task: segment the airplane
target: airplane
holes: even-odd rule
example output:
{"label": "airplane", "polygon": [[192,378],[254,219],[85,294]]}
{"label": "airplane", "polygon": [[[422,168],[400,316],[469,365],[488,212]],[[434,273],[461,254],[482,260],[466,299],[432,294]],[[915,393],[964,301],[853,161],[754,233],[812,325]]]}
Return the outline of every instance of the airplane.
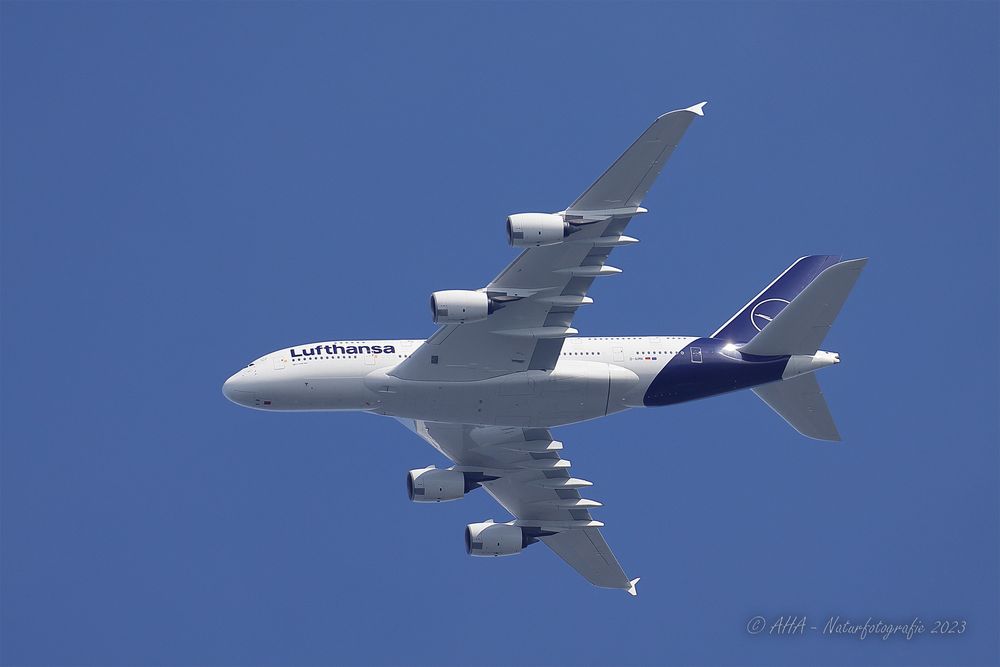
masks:
{"label": "airplane", "polygon": [[665,406],[748,388],[801,434],[820,440],[840,440],[814,372],[840,362],[839,354],[818,349],[868,260],[816,254],[799,258],[710,336],[649,336],[581,337],[571,325],[577,309],[595,303],[589,295],[594,280],[622,273],[606,262],[614,249],[638,243],[624,232],[632,217],[648,212],[639,205],[694,119],[703,116],[704,102],[660,116],[570,207],[555,213],[518,213],[506,218],[508,244],[523,251],[496,278],[479,290],[438,290],[429,297],[432,320],[440,327],[427,340],[405,339],[322,341],[283,348],[260,357],[225,381],[222,393],[235,404],[265,411],[362,411],[396,418],[453,463],[445,469],[433,465],[408,471],[406,481],[409,500],[420,503],[452,502],[481,487],[515,518],[505,521],[486,520],[465,526],[465,548],[471,556],[509,556],[541,541],[595,586],[623,590],[634,596],[638,579],[627,577],[591,513],[603,504],[582,495],[592,482],[573,476],[561,442],[552,436],[550,428],[606,416],[634,408]]}

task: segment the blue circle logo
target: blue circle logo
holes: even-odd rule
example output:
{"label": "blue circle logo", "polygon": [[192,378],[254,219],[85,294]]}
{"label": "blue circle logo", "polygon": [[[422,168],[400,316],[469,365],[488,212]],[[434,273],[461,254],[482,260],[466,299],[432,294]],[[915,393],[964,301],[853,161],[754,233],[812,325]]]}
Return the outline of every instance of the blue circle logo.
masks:
{"label": "blue circle logo", "polygon": [[778,315],[790,302],[784,299],[772,298],[757,303],[753,308],[750,315],[751,323],[759,332]]}

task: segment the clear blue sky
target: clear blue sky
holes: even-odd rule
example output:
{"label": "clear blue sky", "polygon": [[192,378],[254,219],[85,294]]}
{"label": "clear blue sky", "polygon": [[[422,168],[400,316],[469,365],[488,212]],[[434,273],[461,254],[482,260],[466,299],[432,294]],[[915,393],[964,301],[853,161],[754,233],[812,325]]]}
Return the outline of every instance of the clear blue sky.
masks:
{"label": "clear blue sky", "polygon": [[[998,4],[993,2],[512,4],[40,3],[0,4],[2,73],[2,556],[0,658],[7,665],[551,664],[996,664],[998,655]],[[872,258],[826,344],[845,360],[820,378],[845,442],[825,445],[797,436],[749,392],[674,407],[640,411],[558,430],[578,474],[593,480],[608,538],[629,573],[643,578],[638,599],[591,587],[540,545],[510,559],[470,559],[461,544],[464,524],[505,514],[481,493],[433,508],[406,502],[404,471],[444,460],[394,421],[360,414],[264,414],[228,404],[219,389],[228,375],[265,351],[318,339],[429,336],[428,294],[435,289],[480,287],[516,254],[504,244],[503,216],[514,211],[559,210],[580,193],[657,114],[708,99],[707,116],[693,125],[629,231],[644,243],[615,253],[624,275],[596,286],[596,305],[577,318],[583,334],[708,334],[791,261],[808,252]],[[749,636],[747,619],[785,613],[810,618],[967,619],[965,635],[904,640]]]}

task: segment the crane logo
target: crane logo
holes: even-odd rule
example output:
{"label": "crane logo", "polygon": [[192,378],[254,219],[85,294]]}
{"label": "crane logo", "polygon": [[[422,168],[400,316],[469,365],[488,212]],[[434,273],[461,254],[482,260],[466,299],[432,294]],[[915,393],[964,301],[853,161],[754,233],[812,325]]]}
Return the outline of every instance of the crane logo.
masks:
{"label": "crane logo", "polygon": [[760,331],[769,323],[790,303],[787,299],[771,298],[757,303],[752,310],[750,316],[751,323],[757,331]]}

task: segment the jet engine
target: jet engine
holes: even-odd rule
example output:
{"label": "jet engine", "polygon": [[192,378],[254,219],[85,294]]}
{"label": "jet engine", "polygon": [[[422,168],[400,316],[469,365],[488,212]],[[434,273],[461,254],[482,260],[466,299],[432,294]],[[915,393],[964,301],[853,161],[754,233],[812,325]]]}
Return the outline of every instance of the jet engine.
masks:
{"label": "jet engine", "polygon": [[433,320],[436,324],[473,322],[485,319],[497,308],[485,292],[461,290],[445,290],[432,293],[431,298],[431,308],[433,316]]}
{"label": "jet engine", "polygon": [[467,490],[465,473],[450,469],[437,469],[432,466],[427,468],[410,470],[407,476],[407,491],[410,500],[414,502],[439,502],[455,500],[463,497]]}
{"label": "jet engine", "polygon": [[562,243],[575,229],[563,220],[562,216],[556,214],[536,213],[522,213],[511,215],[505,220],[509,245],[516,247],[533,247],[551,245]]}
{"label": "jet engine", "polygon": [[524,533],[520,527],[507,524],[498,524],[491,521],[481,523],[467,524],[465,531],[465,541],[467,553],[473,556],[502,556],[519,554],[526,545]]}

